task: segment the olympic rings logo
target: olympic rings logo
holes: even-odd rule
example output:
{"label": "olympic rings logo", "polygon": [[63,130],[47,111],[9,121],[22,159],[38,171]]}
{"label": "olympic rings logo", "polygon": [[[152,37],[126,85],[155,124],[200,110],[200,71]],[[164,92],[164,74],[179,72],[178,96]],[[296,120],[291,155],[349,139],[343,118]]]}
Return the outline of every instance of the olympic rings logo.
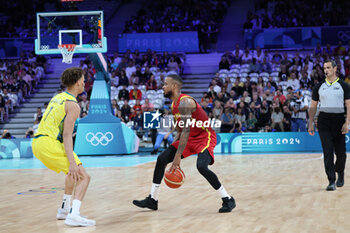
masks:
{"label": "olympic rings logo", "polygon": [[112,133],[110,132],[106,132],[105,134],[101,132],[98,132],[95,134],[91,132],[90,132],[86,134],[86,141],[90,142],[92,146],[96,146],[100,145],[102,146],[106,146],[112,141],[114,137]]}
{"label": "olympic rings logo", "polygon": [[350,38],[350,31],[339,31],[337,34],[338,38],[342,40],[343,41],[348,41]]}

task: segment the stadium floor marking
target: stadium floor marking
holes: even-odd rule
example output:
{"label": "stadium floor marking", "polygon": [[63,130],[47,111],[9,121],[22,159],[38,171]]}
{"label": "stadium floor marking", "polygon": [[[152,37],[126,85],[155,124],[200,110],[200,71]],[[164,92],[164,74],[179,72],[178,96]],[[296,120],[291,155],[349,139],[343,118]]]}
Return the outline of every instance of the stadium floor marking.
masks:
{"label": "stadium floor marking", "polygon": [[[147,163],[156,161],[158,155],[126,155],[124,156],[81,156],[79,157],[85,167],[129,167],[138,166]],[[266,155],[274,157],[276,156],[291,155],[297,155],[295,159],[292,159],[284,161],[279,161],[269,162],[269,164],[294,163],[300,161],[317,160],[323,158],[323,156],[315,158],[298,158],[299,156],[304,155],[308,155],[321,154],[319,153],[282,153],[272,152],[274,153],[254,153],[244,154],[240,153],[224,154],[215,154],[215,156],[224,156],[242,157],[249,156],[247,157],[256,156],[261,156],[266,158]],[[33,169],[46,168],[38,159],[34,158],[27,159],[0,159],[0,169]]]}

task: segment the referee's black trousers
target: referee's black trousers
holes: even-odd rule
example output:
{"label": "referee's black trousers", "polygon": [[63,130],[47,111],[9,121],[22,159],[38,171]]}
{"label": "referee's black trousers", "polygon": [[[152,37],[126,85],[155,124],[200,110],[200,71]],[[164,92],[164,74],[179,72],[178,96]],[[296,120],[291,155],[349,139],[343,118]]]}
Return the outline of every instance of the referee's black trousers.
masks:
{"label": "referee's black trousers", "polygon": [[[341,130],[345,120],[344,114],[332,113],[328,113],[320,112],[317,124],[322,146],[324,155],[324,160],[325,170],[328,177],[329,182],[335,182],[336,178],[336,173],[343,173],[344,171],[346,160],[346,153],[345,134],[342,134]],[[334,151],[337,158],[334,165]]]}

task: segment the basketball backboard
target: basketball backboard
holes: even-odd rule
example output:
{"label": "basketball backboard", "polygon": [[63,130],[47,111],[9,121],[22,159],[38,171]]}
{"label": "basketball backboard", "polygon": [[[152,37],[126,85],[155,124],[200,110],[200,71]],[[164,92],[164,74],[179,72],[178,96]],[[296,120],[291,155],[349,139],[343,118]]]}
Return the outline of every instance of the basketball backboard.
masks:
{"label": "basketball backboard", "polygon": [[62,54],[58,48],[58,45],[65,44],[76,44],[75,53],[102,53],[107,52],[107,42],[104,36],[104,16],[103,11],[68,11],[66,12],[51,12],[37,13],[37,38],[35,41],[35,50],[36,54]]}

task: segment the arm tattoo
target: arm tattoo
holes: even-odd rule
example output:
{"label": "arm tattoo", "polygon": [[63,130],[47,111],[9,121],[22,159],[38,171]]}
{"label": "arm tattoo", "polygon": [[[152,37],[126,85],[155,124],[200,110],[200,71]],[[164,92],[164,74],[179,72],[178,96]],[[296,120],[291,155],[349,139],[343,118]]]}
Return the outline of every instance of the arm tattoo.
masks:
{"label": "arm tattoo", "polygon": [[180,136],[179,147],[178,145],[177,154],[183,155],[182,154],[185,148],[186,147],[190,132],[190,127],[185,123],[191,120],[192,113],[195,108],[194,102],[192,99],[188,98],[185,98],[180,102],[179,107],[179,111],[181,115],[181,119],[184,123],[184,127],[182,128],[182,132]]}

